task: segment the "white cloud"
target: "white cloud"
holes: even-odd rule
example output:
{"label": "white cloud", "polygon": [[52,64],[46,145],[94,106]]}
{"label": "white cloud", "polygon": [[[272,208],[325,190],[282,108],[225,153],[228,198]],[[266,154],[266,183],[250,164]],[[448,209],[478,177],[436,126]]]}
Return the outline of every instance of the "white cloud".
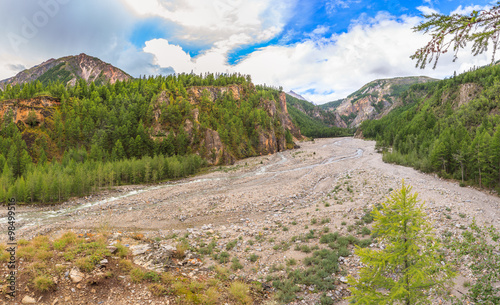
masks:
{"label": "white cloud", "polygon": [[350,7],[353,3],[356,4],[360,3],[362,1],[360,0],[331,0],[326,2],[326,8],[329,13],[335,13],[339,8],[342,9],[346,9]]}
{"label": "white cloud", "polygon": [[184,39],[205,41],[209,44],[228,39],[235,35],[244,33],[253,39],[249,42],[256,43],[269,40],[279,33],[286,23],[290,11],[295,5],[296,0],[292,1],[280,0],[255,0],[251,1],[237,0],[216,0],[212,1],[200,0],[175,0],[167,3],[159,0],[146,0],[143,5],[143,0],[123,0],[132,11],[141,16],[158,16],[175,23],[182,27],[178,35]]}
{"label": "white cloud", "polygon": [[[14,4],[8,1],[0,1],[0,76],[1,80],[18,74],[20,66],[31,67],[51,58],[55,58],[83,53],[97,57],[122,69],[133,76],[158,73],[161,67],[153,65],[154,56],[137,48],[128,41],[131,32],[138,19],[125,8],[120,0],[110,0],[106,1],[94,0],[79,1],[73,0],[40,0],[35,1],[18,1]],[[47,20],[39,19],[43,22],[37,27],[35,17],[43,16],[44,12],[48,16]],[[20,43],[17,45],[12,43],[10,37],[18,37]],[[34,27],[35,34],[27,35],[26,30]]]}
{"label": "white cloud", "polygon": [[321,103],[345,97],[367,83],[376,79],[403,76],[426,75],[438,78],[450,76],[455,71],[459,73],[472,67],[489,64],[489,55],[472,56],[466,49],[459,54],[459,61],[453,63],[451,53],[442,56],[436,70],[429,69],[423,70],[415,68],[415,62],[408,57],[427,42],[427,37],[419,33],[414,33],[412,29],[422,19],[415,17],[405,17],[398,19],[387,14],[380,14],[375,18],[358,20],[352,24],[348,32],[327,38],[310,39],[290,46],[268,46],[252,53],[232,67],[226,63],[226,54],[231,47],[231,43],[221,43],[198,57],[192,58],[179,47],[173,46],[164,40],[148,42],[145,51],[155,55],[160,66],[171,66],[178,72],[189,72],[193,70],[198,73],[208,71],[228,72],[235,71],[251,75],[255,83],[264,83],[276,86],[282,86],[287,90],[292,90],[315,102]]}
{"label": "white cloud", "polygon": [[490,6],[484,6],[478,5],[462,7],[462,5],[459,6],[459,7],[450,13],[451,14],[468,15],[472,13],[473,11],[477,11],[486,10],[490,8]]}
{"label": "white cloud", "polygon": [[438,11],[433,8],[425,6],[420,6],[416,8],[424,15],[428,15],[437,14],[440,12]]}

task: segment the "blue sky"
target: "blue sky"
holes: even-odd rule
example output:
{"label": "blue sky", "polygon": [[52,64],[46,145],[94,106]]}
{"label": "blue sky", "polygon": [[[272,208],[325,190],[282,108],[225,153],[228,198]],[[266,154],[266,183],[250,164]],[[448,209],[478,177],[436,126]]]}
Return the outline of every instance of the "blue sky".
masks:
{"label": "blue sky", "polygon": [[463,14],[492,5],[495,1],[439,0],[398,1],[392,0],[331,0],[325,1],[269,0],[85,0],[31,0],[21,1],[7,0],[0,3],[0,42],[0,79],[13,76],[24,68],[28,68],[50,58],[86,53],[103,59],[135,76],[162,74],[177,72],[239,72],[252,75],[254,82],[280,86],[298,93],[319,104],[344,97],[373,79],[417,75],[424,75],[441,78],[464,71],[475,65],[483,65],[491,61],[488,54],[473,57],[465,50],[459,54],[459,60],[453,64],[451,57],[443,57],[436,69],[417,70],[409,56],[428,39],[420,33],[414,33],[411,28],[422,21],[422,13],[437,12],[448,14],[454,12]]}

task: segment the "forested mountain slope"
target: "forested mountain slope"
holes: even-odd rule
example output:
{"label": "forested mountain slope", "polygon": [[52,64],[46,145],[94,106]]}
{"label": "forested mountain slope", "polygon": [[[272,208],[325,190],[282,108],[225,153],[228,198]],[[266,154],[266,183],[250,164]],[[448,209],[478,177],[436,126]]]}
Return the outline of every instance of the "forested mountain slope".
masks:
{"label": "forested mountain slope", "polygon": [[180,177],[194,172],[205,162],[213,164],[228,164],[239,158],[277,152],[294,146],[293,139],[302,139],[301,133],[288,115],[285,94],[276,90],[254,86],[249,77],[237,74],[227,75],[208,74],[201,76],[190,74],[173,76],[137,79],[99,86],[81,79],[73,86],[66,87],[60,82],[44,85],[40,82],[11,86],[0,92],[0,166],[2,173],[0,180],[0,200],[17,195],[19,201],[60,201],[72,195],[82,195],[106,185],[129,183],[151,182],[174,177]]}
{"label": "forested mountain slope", "polygon": [[331,137],[352,135],[354,131],[349,129],[345,129],[346,125],[342,120],[339,115],[333,112],[328,112],[317,106],[305,100],[297,98],[288,94],[286,96],[286,100],[289,112],[294,122],[300,129],[303,135],[310,137]]}
{"label": "forested mountain slope", "polygon": [[437,82],[413,85],[401,97],[404,105],[395,109],[380,120],[362,122],[360,129],[364,137],[376,139],[379,148],[393,148],[384,153],[384,160],[414,167],[426,172],[437,172],[443,177],[455,179],[482,187],[499,189],[500,183],[500,66],[489,66]]}

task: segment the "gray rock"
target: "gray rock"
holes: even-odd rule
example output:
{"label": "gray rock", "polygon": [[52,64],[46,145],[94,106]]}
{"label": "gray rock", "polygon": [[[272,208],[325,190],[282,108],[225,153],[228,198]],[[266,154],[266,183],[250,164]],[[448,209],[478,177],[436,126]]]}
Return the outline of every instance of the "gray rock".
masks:
{"label": "gray rock", "polygon": [[132,255],[134,255],[134,256],[146,253],[151,248],[149,244],[141,244],[143,245],[139,245],[131,246],[130,249],[132,251]]}
{"label": "gray rock", "polygon": [[117,249],[117,247],[113,246],[107,246],[106,248],[109,250],[111,254],[115,253]]}

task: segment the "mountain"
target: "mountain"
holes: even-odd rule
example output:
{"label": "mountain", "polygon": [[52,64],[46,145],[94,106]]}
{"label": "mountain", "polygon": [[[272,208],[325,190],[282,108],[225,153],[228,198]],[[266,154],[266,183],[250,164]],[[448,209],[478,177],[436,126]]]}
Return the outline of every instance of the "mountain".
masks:
{"label": "mountain", "polygon": [[321,105],[320,107],[324,110],[335,113],[340,116],[345,124],[336,124],[336,126],[342,127],[346,126],[351,127],[358,127],[363,121],[381,117],[387,114],[399,101],[399,96],[413,84],[437,81],[436,79],[422,76],[416,77],[401,77],[389,79],[381,79],[373,81],[365,85],[361,88],[344,99]]}
{"label": "mountain", "polygon": [[347,127],[339,115],[334,112],[328,112],[306,100],[296,98],[292,95],[286,94],[286,101],[289,114],[294,122],[300,129],[303,135],[310,137],[331,137],[352,135],[351,131],[343,129],[341,129]]}
{"label": "mountain", "polygon": [[425,172],[435,172],[444,178],[460,180],[461,185],[475,185],[500,191],[500,104],[498,100],[500,89],[500,66],[487,66],[445,80],[415,84],[400,95],[400,103],[384,117],[378,120],[361,122],[357,135],[376,140],[378,148],[385,151],[383,160],[417,168]]}
{"label": "mountain", "polygon": [[286,94],[300,100],[306,101],[310,102],[309,101],[300,95],[294,92],[295,91],[289,91],[291,92],[287,92]]}
{"label": "mountain", "polygon": [[21,72],[11,78],[0,81],[0,88],[4,88],[8,84],[12,85],[21,84],[38,81],[45,85],[51,82],[59,81],[65,84],[74,85],[79,79],[83,79],[88,82],[93,82],[97,85],[109,83],[113,84],[118,80],[122,81],[131,79],[132,77],[123,71],[95,57],[92,57],[82,53],[76,56],[69,56],[57,59],[51,59],[41,64]]}

